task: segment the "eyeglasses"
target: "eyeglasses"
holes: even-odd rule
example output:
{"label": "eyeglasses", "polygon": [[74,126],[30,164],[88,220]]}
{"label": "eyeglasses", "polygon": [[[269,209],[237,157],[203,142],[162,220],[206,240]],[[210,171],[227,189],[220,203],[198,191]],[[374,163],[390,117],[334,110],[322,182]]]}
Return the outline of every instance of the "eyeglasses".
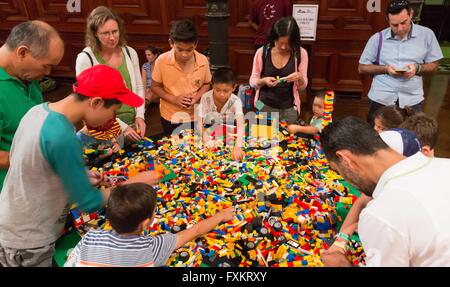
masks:
{"label": "eyeglasses", "polygon": [[405,8],[411,4],[406,0],[398,1],[396,1],[394,0],[389,3],[389,9],[401,9]]}
{"label": "eyeglasses", "polygon": [[117,36],[119,34],[119,30],[112,30],[114,31],[110,31],[98,33],[99,36],[103,38],[107,38],[108,37],[112,34],[113,36]]}

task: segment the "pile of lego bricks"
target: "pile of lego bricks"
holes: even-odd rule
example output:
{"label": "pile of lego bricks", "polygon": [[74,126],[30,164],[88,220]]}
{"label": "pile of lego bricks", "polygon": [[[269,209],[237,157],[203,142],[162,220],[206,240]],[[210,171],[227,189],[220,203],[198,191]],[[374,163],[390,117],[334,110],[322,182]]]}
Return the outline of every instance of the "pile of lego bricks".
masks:
{"label": "pile of lego bricks", "polygon": [[[231,161],[231,148],[226,146],[212,151],[206,149],[190,135],[179,138],[165,138],[154,143],[147,139],[134,145],[132,151],[122,152],[121,157],[96,169],[118,182],[125,180],[141,171],[153,169],[155,164],[164,164],[165,179],[157,187],[158,201],[155,221],[146,234],[156,235],[168,232],[177,233],[229,206],[235,206],[238,214],[234,220],[220,225],[209,233],[174,252],[168,262],[169,266],[322,266],[320,255],[329,245],[334,236],[337,223],[343,220],[336,214],[336,203],[344,204],[349,207],[356,199],[342,183],[342,178],[328,168],[317,141],[289,136],[283,148],[255,139],[248,139],[245,158],[241,163]],[[111,228],[102,214],[84,215],[73,209],[74,221],[78,220],[77,229],[84,232],[99,225],[106,229]],[[364,264],[364,253],[358,240],[352,239],[349,245],[348,258],[356,265]]]}

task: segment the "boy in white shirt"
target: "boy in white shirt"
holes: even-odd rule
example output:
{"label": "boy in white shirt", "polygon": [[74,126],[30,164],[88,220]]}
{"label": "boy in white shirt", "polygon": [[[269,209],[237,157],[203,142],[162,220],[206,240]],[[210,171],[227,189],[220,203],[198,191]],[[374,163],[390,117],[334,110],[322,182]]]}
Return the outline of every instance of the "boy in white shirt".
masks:
{"label": "boy in white shirt", "polygon": [[[196,119],[199,126],[203,141],[208,148],[213,148],[217,146],[217,141],[211,137],[211,133],[208,128],[220,125],[233,125],[236,120],[237,132],[237,138],[234,147],[232,157],[233,160],[241,160],[244,158],[245,154],[242,148],[244,137],[244,118],[241,101],[233,92],[236,86],[236,80],[233,73],[230,69],[222,68],[214,72],[212,79],[212,85],[213,89],[205,93],[202,97],[199,105],[197,106]],[[204,129],[206,125],[208,129]]]}

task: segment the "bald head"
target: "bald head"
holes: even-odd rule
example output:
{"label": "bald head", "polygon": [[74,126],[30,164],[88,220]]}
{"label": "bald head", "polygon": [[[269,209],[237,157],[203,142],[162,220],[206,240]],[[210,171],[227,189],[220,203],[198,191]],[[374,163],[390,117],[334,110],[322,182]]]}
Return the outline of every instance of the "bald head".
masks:
{"label": "bald head", "polygon": [[46,56],[51,48],[52,44],[63,47],[63,42],[58,33],[52,26],[42,21],[35,20],[33,21],[24,22],[15,26],[12,30],[5,43],[9,50],[13,51],[22,46],[27,46],[34,58],[41,58]]}
{"label": "bald head", "polygon": [[40,21],[28,21],[17,25],[12,30],[5,43],[0,49],[0,66],[12,76],[24,81],[30,81],[37,80],[46,75],[50,75],[52,68],[59,64],[63,57],[64,53],[64,44],[60,36],[56,30],[47,23]]}

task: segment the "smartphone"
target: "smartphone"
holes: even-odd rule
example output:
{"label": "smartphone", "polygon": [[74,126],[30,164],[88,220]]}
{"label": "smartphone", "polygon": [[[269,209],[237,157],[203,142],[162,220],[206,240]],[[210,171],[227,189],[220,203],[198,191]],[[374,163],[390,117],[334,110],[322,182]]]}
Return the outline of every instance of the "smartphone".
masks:
{"label": "smartphone", "polygon": [[396,67],[395,72],[400,73],[404,73],[409,71],[409,69],[403,68],[397,68]]}

